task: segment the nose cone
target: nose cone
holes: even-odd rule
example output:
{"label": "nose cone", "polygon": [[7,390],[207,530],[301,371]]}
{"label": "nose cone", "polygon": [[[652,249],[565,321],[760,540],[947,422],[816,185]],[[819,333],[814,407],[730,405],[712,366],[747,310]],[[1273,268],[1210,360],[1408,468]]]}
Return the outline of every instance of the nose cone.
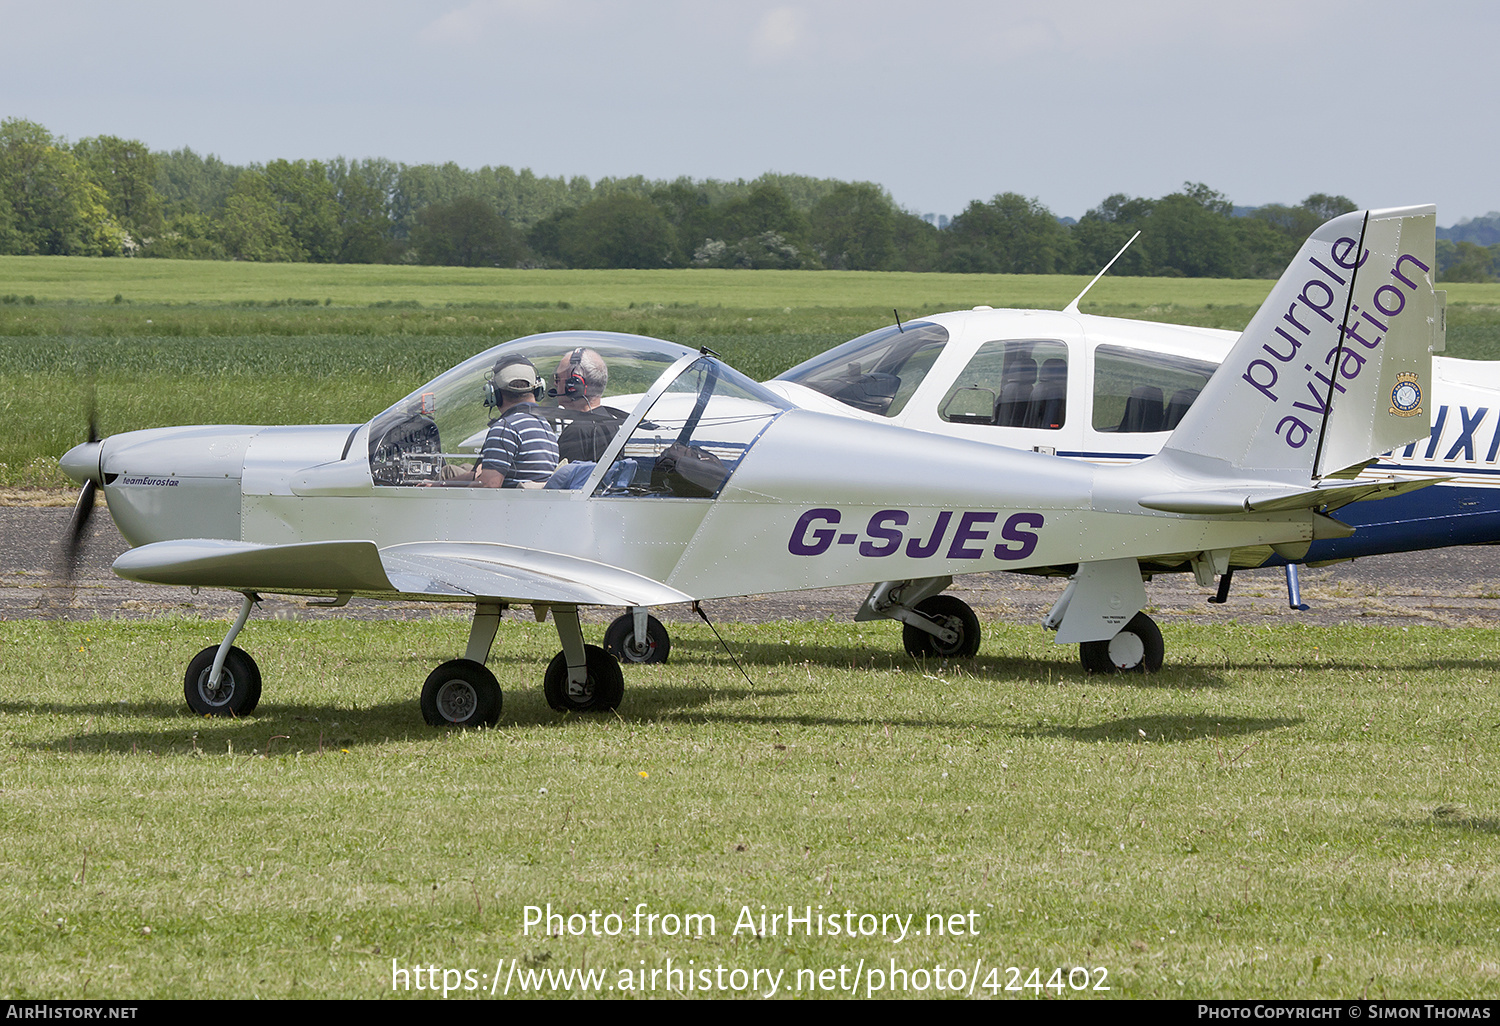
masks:
{"label": "nose cone", "polygon": [[60,462],[61,469],[74,481],[81,484],[89,480],[102,485],[101,460],[103,441],[89,441],[75,446],[61,457]]}

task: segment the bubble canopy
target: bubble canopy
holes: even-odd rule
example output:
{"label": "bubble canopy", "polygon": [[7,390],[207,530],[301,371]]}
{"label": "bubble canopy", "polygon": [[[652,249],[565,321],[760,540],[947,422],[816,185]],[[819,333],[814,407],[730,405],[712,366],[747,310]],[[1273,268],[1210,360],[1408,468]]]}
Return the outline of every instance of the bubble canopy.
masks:
{"label": "bubble canopy", "polygon": [[604,332],[572,331],[527,336],[489,348],[435,378],[371,420],[368,436],[371,471],[377,485],[412,485],[467,474],[498,411],[493,404],[492,376],[502,366],[510,379],[522,359],[534,367],[542,389],[533,411],[560,430],[578,416],[547,395],[559,366],[569,364],[581,350],[592,350],[602,358],[608,373],[602,403],[624,414],[618,437],[601,459],[610,473],[576,474],[566,488],[576,489],[588,481],[602,494],[680,494],[658,480],[654,489],[650,483],[652,469],[666,449],[677,444],[724,464],[719,487],[770,421],[791,407],[786,401],[707,353],[651,337]]}

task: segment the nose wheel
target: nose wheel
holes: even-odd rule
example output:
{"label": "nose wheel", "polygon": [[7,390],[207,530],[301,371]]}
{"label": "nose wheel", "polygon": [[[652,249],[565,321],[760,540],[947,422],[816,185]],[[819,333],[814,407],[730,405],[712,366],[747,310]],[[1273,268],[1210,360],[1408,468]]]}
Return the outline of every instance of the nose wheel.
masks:
{"label": "nose wheel", "polygon": [[189,662],[185,676],[185,698],[190,709],[197,715],[243,717],[253,711],[261,697],[262,681],[258,666],[250,655],[238,647],[231,647],[227,653],[217,682],[212,682],[212,669],[220,646],[215,645],[203,649]]}

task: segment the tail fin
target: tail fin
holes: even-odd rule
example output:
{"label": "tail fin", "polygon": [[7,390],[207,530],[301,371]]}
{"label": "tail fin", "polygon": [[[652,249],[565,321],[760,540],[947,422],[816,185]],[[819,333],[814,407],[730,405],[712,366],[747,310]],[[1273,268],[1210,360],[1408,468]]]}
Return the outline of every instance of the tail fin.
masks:
{"label": "tail fin", "polygon": [[1432,347],[1441,348],[1441,323],[1432,281],[1435,271],[1435,206],[1428,205],[1350,213],[1331,220],[1311,235],[1204,390],[1168,440],[1162,452],[1223,462],[1240,475],[1301,484],[1335,475],[1374,456],[1427,435]]}

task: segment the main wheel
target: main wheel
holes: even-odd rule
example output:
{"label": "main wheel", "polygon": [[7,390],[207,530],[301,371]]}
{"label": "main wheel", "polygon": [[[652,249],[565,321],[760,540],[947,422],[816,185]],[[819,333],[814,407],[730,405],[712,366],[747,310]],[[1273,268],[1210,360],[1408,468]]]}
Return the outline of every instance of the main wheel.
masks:
{"label": "main wheel", "polygon": [[549,705],[558,712],[596,712],[614,710],[623,698],[624,682],[619,664],[613,656],[597,646],[585,645],[587,679],[580,686],[569,683],[566,653],[559,652],[549,664],[544,679],[544,694]]}
{"label": "main wheel", "polygon": [[499,719],[503,702],[502,691],[493,673],[480,663],[466,659],[454,659],[440,665],[426,678],[421,695],[421,708],[424,719],[430,726],[493,726]]}
{"label": "main wheel", "polygon": [[951,643],[944,642],[937,637],[910,624],[903,625],[903,644],[908,654],[915,658],[931,657],[952,658],[966,658],[977,654],[981,638],[981,629],[977,616],[967,603],[951,595],[938,595],[927,598],[915,606],[915,611],[957,633],[957,639]]}
{"label": "main wheel", "polygon": [[670,638],[666,629],[658,619],[648,614],[646,621],[646,636],[641,639],[636,639],[633,614],[628,613],[617,618],[611,623],[604,636],[604,649],[622,662],[636,664],[667,663],[670,650]]}
{"label": "main wheel", "polygon": [[1120,632],[1108,641],[1085,642],[1080,644],[1080,658],[1084,668],[1093,673],[1106,674],[1130,672],[1160,672],[1164,658],[1164,641],[1159,628],[1151,618],[1144,613],[1137,613]]}
{"label": "main wheel", "polygon": [[219,645],[204,648],[189,662],[185,676],[184,693],[189,708],[197,715],[243,717],[252,712],[258,703],[262,689],[262,679],[257,665],[250,655],[238,647],[231,647],[227,654],[217,686],[208,685]]}

